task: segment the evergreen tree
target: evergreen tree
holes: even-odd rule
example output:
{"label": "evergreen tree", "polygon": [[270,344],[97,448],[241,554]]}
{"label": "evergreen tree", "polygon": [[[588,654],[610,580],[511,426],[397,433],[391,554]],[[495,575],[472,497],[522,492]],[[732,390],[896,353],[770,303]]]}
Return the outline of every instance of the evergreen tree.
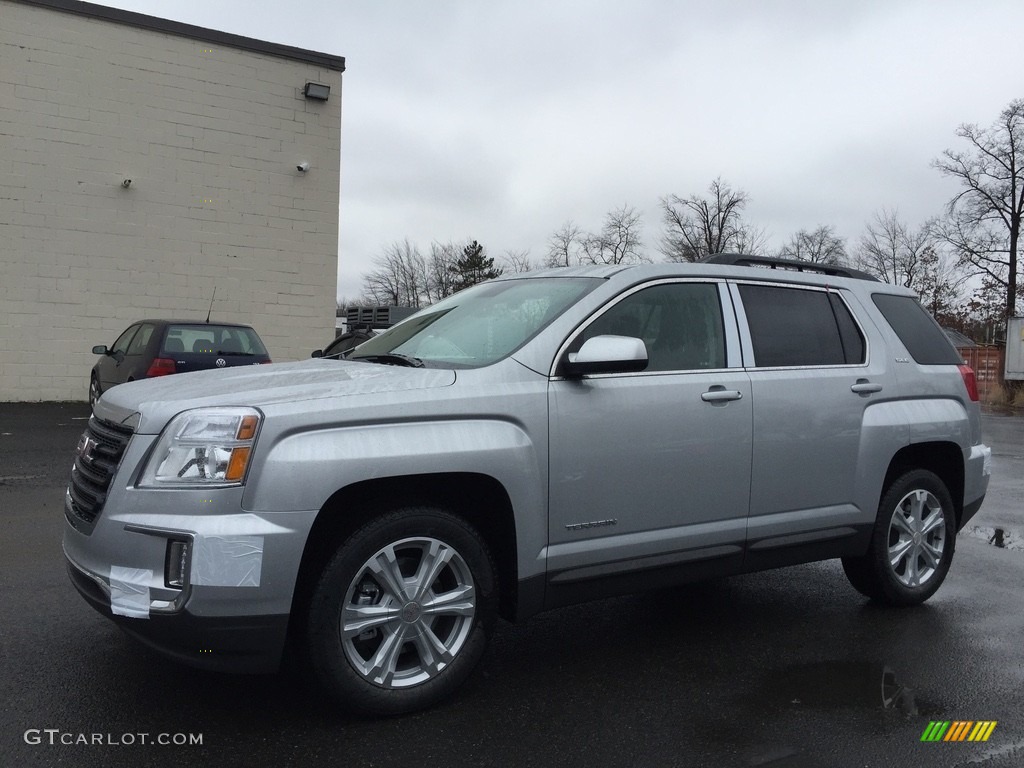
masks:
{"label": "evergreen tree", "polygon": [[452,275],[452,285],[453,291],[459,291],[482,282],[498,277],[503,273],[502,269],[494,266],[494,259],[486,255],[484,248],[475,239],[463,248],[462,255],[448,268]]}

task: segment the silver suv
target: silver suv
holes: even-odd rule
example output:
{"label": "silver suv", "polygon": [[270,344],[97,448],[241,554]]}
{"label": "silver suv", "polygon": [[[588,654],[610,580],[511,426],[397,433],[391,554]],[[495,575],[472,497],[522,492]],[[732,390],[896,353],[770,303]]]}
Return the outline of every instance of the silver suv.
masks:
{"label": "silver suv", "polygon": [[219,670],[274,671],[291,640],[315,676],[342,705],[364,713],[400,713],[427,707],[453,692],[473,671],[498,616],[517,621],[555,606],[682,582],[839,557],[854,588],[873,600],[899,605],[919,604],[938,590],[951,564],[957,533],[982,505],[990,474],[990,450],[982,443],[975,376],[911,293],[848,270],[745,257],[717,256],[702,264],[599,267],[535,272],[481,284],[430,307],[361,345],[348,357],[204,372],[124,384],[104,394],[81,441],[66,500],[64,548],[73,582],[89,603],[146,643],[184,662]]}

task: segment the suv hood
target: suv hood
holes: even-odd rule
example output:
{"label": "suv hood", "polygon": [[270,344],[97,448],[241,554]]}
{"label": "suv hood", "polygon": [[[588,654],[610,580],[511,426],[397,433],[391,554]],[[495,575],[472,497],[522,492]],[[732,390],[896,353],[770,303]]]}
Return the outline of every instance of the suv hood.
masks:
{"label": "suv hood", "polygon": [[315,359],[291,363],[246,366],[173,375],[121,384],[104,393],[94,411],[97,417],[117,423],[130,423],[138,433],[157,434],[175,414],[188,409],[209,406],[242,406],[263,407],[276,404],[363,394],[375,394],[449,386],[455,382],[455,372],[447,369],[419,369],[377,364]]}

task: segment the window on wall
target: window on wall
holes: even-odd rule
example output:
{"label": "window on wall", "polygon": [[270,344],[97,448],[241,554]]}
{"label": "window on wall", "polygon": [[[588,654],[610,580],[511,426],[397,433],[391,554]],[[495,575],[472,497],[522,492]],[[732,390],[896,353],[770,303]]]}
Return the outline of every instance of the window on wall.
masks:
{"label": "window on wall", "polygon": [[602,314],[581,333],[569,350],[576,352],[585,340],[600,335],[628,336],[643,339],[650,360],[645,371],[670,371],[724,368],[726,364],[722,314],[717,285],[709,283],[666,283],[645,288],[623,299]]}
{"label": "window on wall", "polygon": [[864,363],[867,345],[846,305],[839,297],[827,291],[749,284],[739,287],[752,338],[755,366],[760,367],[824,366]]}

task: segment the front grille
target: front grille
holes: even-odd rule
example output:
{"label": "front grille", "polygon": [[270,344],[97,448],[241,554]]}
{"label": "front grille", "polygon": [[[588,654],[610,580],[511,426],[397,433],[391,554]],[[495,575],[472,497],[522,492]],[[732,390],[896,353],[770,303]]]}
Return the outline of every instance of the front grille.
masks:
{"label": "front grille", "polygon": [[91,532],[106,500],[109,487],[132,434],[132,429],[92,417],[80,441],[70,483],[65,499],[65,514],[70,523],[77,529],[87,534]]}

